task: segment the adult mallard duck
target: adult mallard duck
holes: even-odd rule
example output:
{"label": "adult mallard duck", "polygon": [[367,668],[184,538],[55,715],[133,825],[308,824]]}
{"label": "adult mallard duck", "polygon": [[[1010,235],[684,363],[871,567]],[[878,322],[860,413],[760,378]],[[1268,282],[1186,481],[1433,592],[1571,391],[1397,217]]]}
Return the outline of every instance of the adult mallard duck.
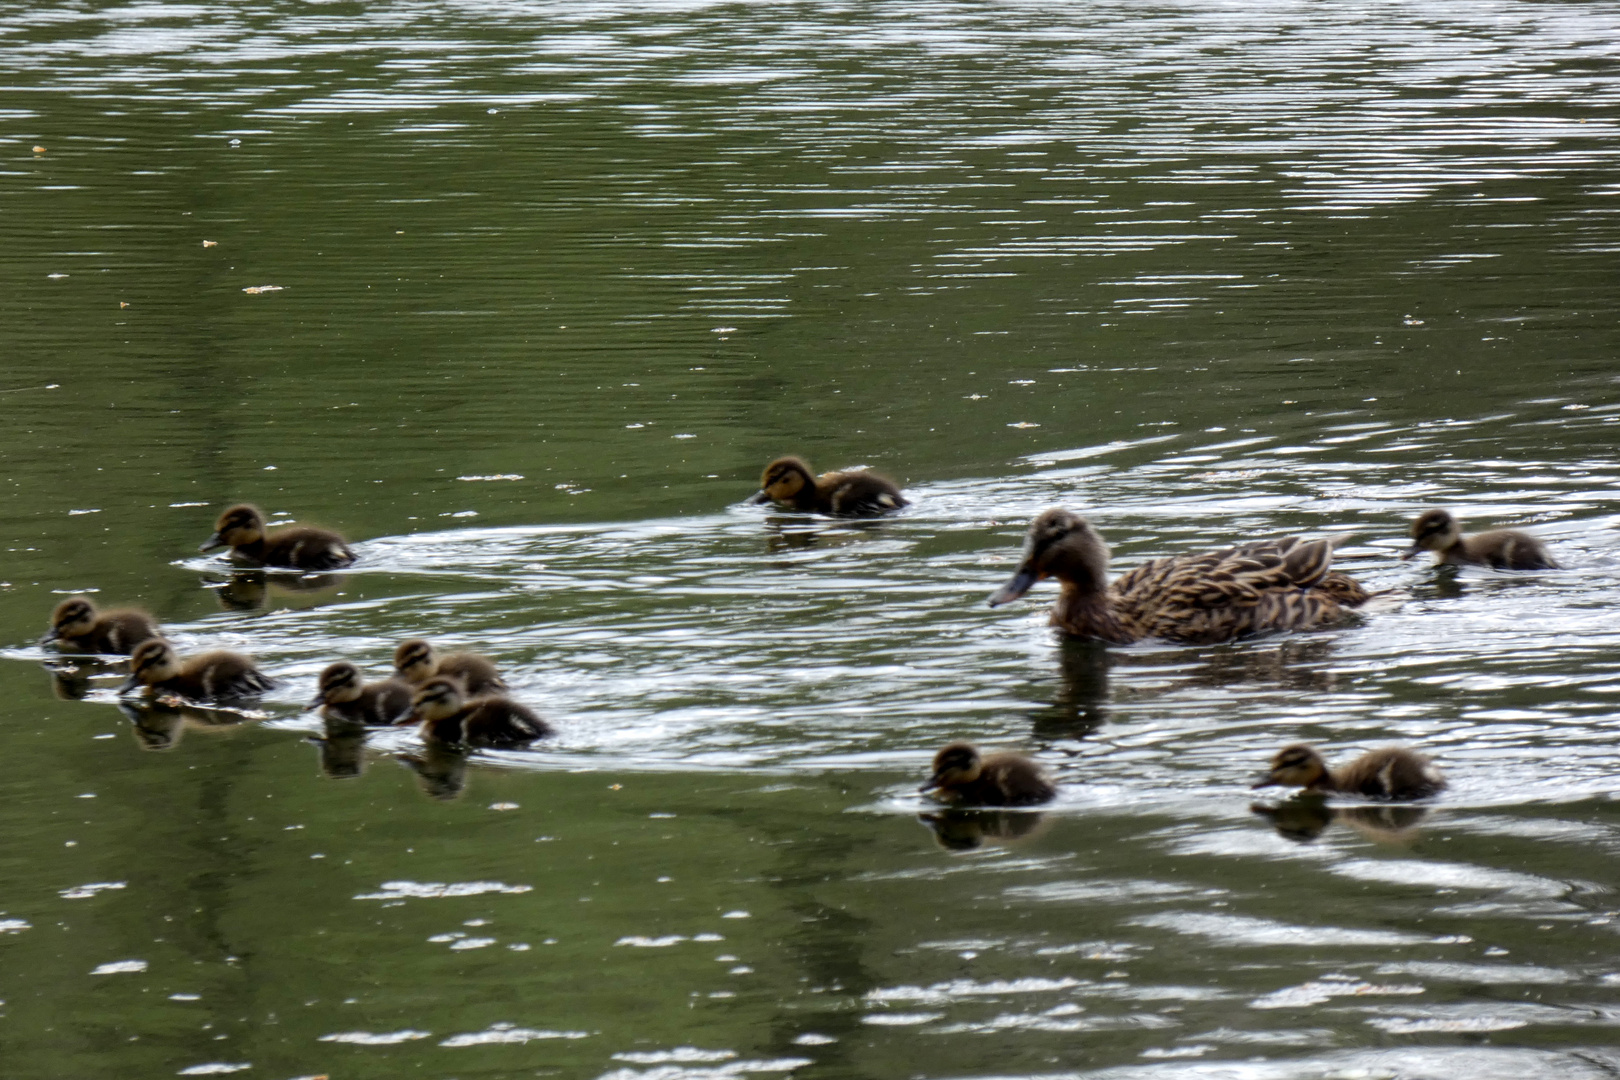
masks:
{"label": "adult mallard duck", "polygon": [[1286,746],[1275,755],[1270,768],[1252,787],[1256,789],[1275,785],[1300,787],[1312,792],[1339,792],[1380,799],[1401,800],[1422,799],[1433,795],[1446,787],[1446,780],[1426,756],[1402,747],[1389,747],[1372,750],[1337,769],[1330,769],[1320,754],[1311,746],[1301,743]]}
{"label": "adult mallard duck", "polygon": [[224,511],[217,520],[215,531],[198,549],[204,553],[226,545],[231,548],[230,559],[243,565],[308,570],[331,570],[349,566],[356,557],[342,536],[327,529],[305,526],[289,526],[267,533],[264,515],[258,508],[249,504],[239,504]]}
{"label": "adult mallard duck", "polygon": [[804,512],[843,516],[867,516],[885,513],[909,505],[897,485],[885,477],[865,470],[830,472],[815,476],[806,462],[796,457],[783,457],[771,462],[763,471],[759,491],[747,501],[755,504],[773,502]]}
{"label": "adult mallard duck", "polygon": [[1371,595],[1350,576],[1330,571],[1334,542],[1293,537],[1255,542],[1210,552],[1173,556],[1148,561],[1109,584],[1107,573],[1110,550],[1088,521],[1066,510],[1054,507],[1039,515],[1031,525],[1022,562],[1013,577],[988,600],[992,608],[1020,598],[1042,577],[1058,577],[1063,587],[1051,616],[1051,624],[1070,634],[1123,645],[1151,637],[1192,644],[1217,643],[1267,631],[1307,629],[1339,621],[1347,611],[1364,603]]}
{"label": "adult mallard duck", "polygon": [[948,744],[935,755],[931,778],[918,789],[922,792],[933,792],[943,800],[971,806],[1010,806],[1035,805],[1051,801],[1057,789],[1040,766],[1030,758],[1014,753],[998,753],[983,755],[970,743],[959,741]]}
{"label": "adult mallard duck", "polygon": [[1435,564],[1471,564],[1509,570],[1541,570],[1558,568],[1543,544],[1534,537],[1516,530],[1497,530],[1464,537],[1458,522],[1446,510],[1434,509],[1421,514],[1411,526],[1412,546],[1401,554],[1401,560],[1408,560],[1425,550],[1435,552]]}

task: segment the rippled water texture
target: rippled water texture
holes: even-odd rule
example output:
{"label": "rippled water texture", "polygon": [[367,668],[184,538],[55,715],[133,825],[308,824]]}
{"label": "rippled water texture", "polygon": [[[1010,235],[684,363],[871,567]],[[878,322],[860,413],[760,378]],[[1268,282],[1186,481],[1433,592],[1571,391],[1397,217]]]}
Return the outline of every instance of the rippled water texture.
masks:
{"label": "rippled water texture", "polygon": [[[10,767],[0,810],[0,1048],[7,1076],[486,1077],[701,1080],[747,1077],[1592,1078],[1620,1076],[1620,818],[1609,795],[1620,775],[1620,438],[1617,3],[1222,3],[14,4],[0,18],[0,548],[0,746]],[[1044,624],[1052,586],[996,611],[984,600],[1014,569],[1027,520],[1053,503],[1084,511],[1125,569],[1151,557],[1289,533],[1342,536],[1338,565],[1386,595],[1343,627],[1213,647],[1061,643]],[[409,729],[329,734],[306,705],[321,667],[343,657],[381,676],[399,639],[486,652],[560,735],[529,750],[458,755],[426,748]],[[123,668],[36,647],[52,604],[75,591],[151,609],[181,648],[250,651],[279,685],[251,708],[138,707],[115,696]],[[1248,787],[1276,747],[1307,739],[1336,761],[1396,741],[1434,755],[1451,783],[1431,806],[1283,799]],[[355,538],[359,564],[334,578],[242,573],[195,551],[221,508],[241,498]],[[1046,811],[944,813],[915,793],[933,751],[955,737],[1033,753],[1063,784]],[[892,474],[915,504],[884,522],[840,522],[741,505],[768,459],[787,452]],[[1473,528],[1525,527],[1546,541],[1561,569],[1520,574],[1398,561],[1410,519],[1437,505]]]}

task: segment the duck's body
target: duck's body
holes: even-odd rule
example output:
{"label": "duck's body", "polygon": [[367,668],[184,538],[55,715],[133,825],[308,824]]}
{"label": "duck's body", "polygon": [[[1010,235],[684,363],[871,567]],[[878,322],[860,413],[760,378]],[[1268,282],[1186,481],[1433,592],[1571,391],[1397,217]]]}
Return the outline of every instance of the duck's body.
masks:
{"label": "duck's body", "polygon": [[486,658],[477,654],[464,652],[440,654],[424,639],[412,639],[401,643],[394,653],[395,678],[405,681],[417,689],[435,676],[456,678],[470,696],[497,694],[507,689],[507,685],[494,664]]}
{"label": "duck's body", "polygon": [[419,723],[422,738],[429,743],[500,748],[519,748],[553,733],[552,729],[528,708],[508,698],[492,695],[468,697],[461,683],[453,678],[438,676],[426,681],[416,690],[407,713],[395,722],[401,724]]}
{"label": "duck's body", "polygon": [[1426,511],[1414,521],[1411,530],[1413,545],[1399,556],[1404,562],[1425,550],[1435,552],[1435,564],[1478,565],[1507,570],[1535,570],[1556,569],[1557,565],[1540,541],[1526,533],[1514,530],[1498,530],[1467,536],[1462,534],[1459,523],[1445,510]]}
{"label": "duck's body", "polygon": [[803,512],[843,516],[868,516],[882,514],[908,505],[898,486],[884,476],[864,470],[830,472],[815,476],[806,462],[796,457],[784,457],[771,462],[763,472],[759,491],[748,500],[754,503],[775,502]]}
{"label": "duck's body", "polygon": [[161,639],[151,639],[136,647],[132,654],[130,679],[120,688],[120,693],[143,685],[157,691],[173,693],[193,701],[210,701],[259,695],[273,688],[273,682],[259,670],[250,658],[234,652],[219,650],[181,659],[169,643]]}
{"label": "duck's body", "polygon": [[1190,644],[1218,643],[1269,631],[1307,629],[1336,622],[1371,595],[1348,575],[1330,571],[1334,544],[1328,540],[1307,541],[1297,537],[1249,543],[1215,551],[1154,559],[1107,583],[1108,547],[1085,519],[1055,507],[1038,516],[1032,524],[1022,564],[1012,579],[989,599],[992,607],[1017,599],[1043,577],[1056,576],[1063,586],[1051,616],[1051,625],[1073,635],[1122,645],[1153,637]]}
{"label": "duck's body", "polygon": [[1426,756],[1405,748],[1389,747],[1372,750],[1337,769],[1330,769],[1315,748],[1303,743],[1286,746],[1274,756],[1270,770],[1252,787],[1257,788],[1276,785],[1300,787],[1313,792],[1337,792],[1387,800],[1414,800],[1432,796],[1446,787],[1445,778]]}
{"label": "duck's body", "polygon": [[340,662],[328,666],[319,677],[317,693],[309,708],[323,708],[323,714],[327,719],[369,726],[390,726],[402,712],[410,707],[414,688],[399,678],[392,678],[374,683],[364,683],[361,671],[352,663]]}
{"label": "duck's body", "polygon": [[160,627],[148,613],[135,609],[116,609],[100,612],[87,597],[75,596],[64,600],[54,608],[51,618],[51,628],[41,640],[41,644],[55,642],[59,650],[72,652],[128,655],[142,642],[161,635]]}
{"label": "duck's body", "polygon": [[256,506],[240,504],[227,509],[218,519],[215,532],[198,550],[205,552],[224,546],[231,547],[231,560],[245,565],[306,570],[332,570],[352,565],[356,556],[341,535],[330,530],[307,526],[290,526],[267,532],[263,514]]}
{"label": "duck's body", "polygon": [[967,806],[1019,806],[1036,805],[1050,801],[1056,793],[1056,787],[1038,764],[1025,756],[1013,753],[982,754],[968,742],[954,742],[941,749],[934,758],[932,776],[919,790],[934,793],[937,798]]}

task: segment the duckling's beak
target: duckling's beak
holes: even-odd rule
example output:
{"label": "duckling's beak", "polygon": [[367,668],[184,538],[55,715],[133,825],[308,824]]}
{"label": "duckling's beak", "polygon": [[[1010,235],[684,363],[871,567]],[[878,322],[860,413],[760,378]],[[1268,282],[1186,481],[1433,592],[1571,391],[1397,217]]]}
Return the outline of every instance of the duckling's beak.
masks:
{"label": "duckling's beak", "polygon": [[926,793],[941,787],[940,777],[936,774],[916,790],[920,793]]}
{"label": "duckling's beak", "polygon": [[116,689],[115,693],[121,696],[139,688],[141,684],[137,678],[132,674],[129,678]]}
{"label": "duckling's beak", "polygon": [[759,505],[768,503],[773,501],[767,491],[761,489],[745,500],[745,505]]}
{"label": "duckling's beak", "polygon": [[1018,599],[1026,594],[1040,578],[1040,574],[1032,567],[1025,565],[1019,569],[1007,583],[989,597],[988,605],[993,608],[1000,606]]}
{"label": "duckling's beak", "polygon": [[1422,552],[1422,548],[1414,544],[1414,545],[1402,552],[1399,557],[1401,561],[1408,561]]}
{"label": "duckling's beak", "polygon": [[318,693],[305,707],[303,711],[311,711],[325,705],[324,696]]}
{"label": "duckling's beak", "polygon": [[53,628],[39,639],[39,644],[44,645],[57,640],[62,636],[60,630]]}
{"label": "duckling's beak", "polygon": [[217,531],[209,537],[209,539],[199,546],[198,552],[205,553],[218,548],[224,546],[224,542]]}
{"label": "duckling's beak", "polygon": [[1268,772],[1260,775],[1255,783],[1251,784],[1251,790],[1272,786],[1277,786],[1279,782],[1272,773]]}
{"label": "duckling's beak", "polygon": [[410,708],[397,715],[390,723],[394,726],[402,726],[410,723],[416,720],[416,716],[414,708]]}

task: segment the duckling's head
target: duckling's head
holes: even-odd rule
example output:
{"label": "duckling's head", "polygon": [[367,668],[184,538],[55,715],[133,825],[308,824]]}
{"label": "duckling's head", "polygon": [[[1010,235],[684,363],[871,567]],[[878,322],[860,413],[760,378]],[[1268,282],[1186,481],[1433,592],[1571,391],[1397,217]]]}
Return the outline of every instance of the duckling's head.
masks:
{"label": "duckling's head", "polygon": [[97,615],[97,609],[87,597],[75,596],[61,601],[53,611],[51,618],[51,629],[41,640],[41,644],[63,637],[73,637],[87,633],[93,628]]}
{"label": "duckling's head", "polygon": [[239,504],[224,511],[217,520],[215,532],[206,542],[199,546],[199,551],[206,552],[222,546],[236,547],[256,543],[264,538],[265,518],[257,507],[247,504]]}
{"label": "duckling's head", "polygon": [[1411,528],[1412,546],[1401,554],[1401,560],[1409,560],[1424,550],[1442,551],[1455,545],[1461,538],[1460,526],[1446,510],[1435,509],[1425,512],[1414,521]]}
{"label": "duckling's head", "polygon": [[1013,577],[989,599],[989,606],[996,607],[1020,598],[1038,581],[1049,576],[1055,576],[1087,593],[1101,594],[1107,588],[1107,569],[1110,553],[1106,544],[1086,519],[1062,508],[1051,508],[1039,515],[1030,526],[1022,563]]}
{"label": "duckling's head", "polygon": [[396,649],[394,656],[395,673],[401,678],[414,684],[420,684],[434,675],[437,665],[437,657],[431,644],[424,639],[410,639],[400,644]]}
{"label": "duckling's head", "polygon": [[933,763],[933,772],[929,780],[919,788],[920,793],[939,789],[949,789],[971,784],[979,778],[982,766],[981,756],[976,747],[964,740],[947,744],[935,756]]}
{"label": "duckling's head", "polygon": [[395,722],[401,724],[426,721],[430,723],[449,718],[461,710],[465,701],[465,690],[456,679],[445,677],[435,677],[429,679],[418,688],[413,696],[410,711]]}
{"label": "duckling's head", "polygon": [[814,487],[815,480],[808,464],[800,458],[790,456],[774,460],[765,469],[762,475],[759,491],[747,501],[754,503],[778,502],[790,503],[807,487]]}
{"label": "duckling's head", "polygon": [[362,673],[353,663],[338,662],[330,665],[322,671],[319,677],[317,694],[308,707],[312,709],[325,704],[342,704],[354,701],[360,697],[363,683]]}
{"label": "duckling's head", "polygon": [[142,685],[151,685],[163,682],[179,674],[180,664],[178,655],[171,644],[160,638],[153,638],[139,644],[133,651],[130,661],[131,678],[120,688],[120,692]]}
{"label": "duckling's head", "polygon": [[1270,786],[1309,787],[1323,779],[1328,773],[1327,767],[1321,755],[1311,746],[1302,743],[1285,746],[1273,758],[1270,770],[1251,786],[1255,789]]}

